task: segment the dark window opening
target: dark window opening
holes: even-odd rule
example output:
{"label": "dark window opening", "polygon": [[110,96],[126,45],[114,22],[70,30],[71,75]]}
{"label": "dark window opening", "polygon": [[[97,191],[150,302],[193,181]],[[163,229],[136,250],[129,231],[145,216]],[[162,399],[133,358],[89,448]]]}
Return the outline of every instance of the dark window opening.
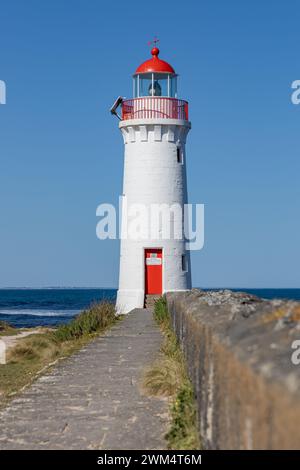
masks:
{"label": "dark window opening", "polygon": [[182,271],[186,271],[188,270],[187,267],[188,269],[187,264],[186,255],[182,255]]}
{"label": "dark window opening", "polygon": [[178,163],[182,163],[182,152],[181,147],[177,147],[177,161]]}

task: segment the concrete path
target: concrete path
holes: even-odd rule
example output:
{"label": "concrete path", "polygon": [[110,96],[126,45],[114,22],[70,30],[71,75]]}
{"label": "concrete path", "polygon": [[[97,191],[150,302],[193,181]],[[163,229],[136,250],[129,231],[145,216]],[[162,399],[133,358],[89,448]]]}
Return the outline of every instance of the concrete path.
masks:
{"label": "concrete path", "polygon": [[0,449],[140,449],[144,450],[163,449],[165,445],[163,437],[166,430],[168,415],[168,406],[165,400],[146,397],[140,391],[139,386],[142,370],[157,356],[161,342],[161,334],[152,317],[152,312],[146,309],[136,309],[103,336],[99,337],[79,352],[58,364],[53,371],[41,377],[0,413]]}

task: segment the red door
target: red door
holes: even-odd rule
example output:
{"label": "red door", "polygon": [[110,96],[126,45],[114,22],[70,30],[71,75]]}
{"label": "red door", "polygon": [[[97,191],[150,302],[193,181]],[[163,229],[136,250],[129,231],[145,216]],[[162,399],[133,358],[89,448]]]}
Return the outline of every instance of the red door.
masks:
{"label": "red door", "polygon": [[162,294],[162,249],[151,248],[153,249],[145,249],[145,294]]}

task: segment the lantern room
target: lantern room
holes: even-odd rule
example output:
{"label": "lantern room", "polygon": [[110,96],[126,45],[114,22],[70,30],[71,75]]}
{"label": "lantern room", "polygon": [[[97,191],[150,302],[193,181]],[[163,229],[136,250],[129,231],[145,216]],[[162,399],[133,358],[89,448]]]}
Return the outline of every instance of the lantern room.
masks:
{"label": "lantern room", "polygon": [[141,64],[136,70],[133,76],[133,98],[125,100],[120,99],[111,110],[114,114],[116,106],[120,103],[122,104],[122,115],[121,120],[146,119],[174,119],[188,121],[188,102],[177,98],[177,74],[171,65],[165,61],[159,58],[159,49],[155,46],[151,51],[152,57]]}
{"label": "lantern room", "polygon": [[141,64],[137,69],[133,77],[133,94],[134,98],[144,97],[148,96],[155,97],[160,97],[177,98],[177,75],[172,66],[158,57],[159,53],[159,49],[155,47],[151,50],[152,58]]}

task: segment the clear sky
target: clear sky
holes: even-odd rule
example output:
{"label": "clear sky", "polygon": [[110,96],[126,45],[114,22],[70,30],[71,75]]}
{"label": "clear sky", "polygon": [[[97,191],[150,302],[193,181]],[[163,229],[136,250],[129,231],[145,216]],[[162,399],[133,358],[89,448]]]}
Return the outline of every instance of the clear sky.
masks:
{"label": "clear sky", "polygon": [[165,1],[161,2],[81,0],[2,0],[0,7],[0,78],[7,84],[7,104],[0,107],[0,286],[118,286],[119,241],[99,241],[95,234],[97,205],[103,202],[116,203],[122,191],[123,143],[116,121],[107,110],[118,95],[130,97],[132,88],[131,75],[140,63],[150,57],[147,43],[156,33],[160,39],[161,57],[171,63],[180,76],[179,96],[190,101],[191,132],[187,144],[189,202],[204,202],[206,210],[205,245],[202,251],[192,253],[193,286],[214,287],[299,287],[300,254],[299,245],[300,224],[299,143],[300,106],[291,105],[291,82],[299,78],[300,4],[298,0],[229,0]]}

